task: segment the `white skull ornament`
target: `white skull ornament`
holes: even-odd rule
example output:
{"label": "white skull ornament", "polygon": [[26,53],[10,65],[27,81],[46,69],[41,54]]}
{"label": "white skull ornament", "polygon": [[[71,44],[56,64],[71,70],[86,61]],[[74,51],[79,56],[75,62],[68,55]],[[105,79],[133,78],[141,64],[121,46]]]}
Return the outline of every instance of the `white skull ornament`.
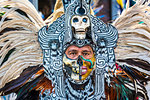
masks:
{"label": "white skull ornament", "polygon": [[74,15],[76,16],[73,16],[71,20],[71,24],[74,29],[74,37],[77,39],[85,39],[87,30],[88,30],[89,25],[90,27],[90,22],[89,17],[84,15],[85,16]]}

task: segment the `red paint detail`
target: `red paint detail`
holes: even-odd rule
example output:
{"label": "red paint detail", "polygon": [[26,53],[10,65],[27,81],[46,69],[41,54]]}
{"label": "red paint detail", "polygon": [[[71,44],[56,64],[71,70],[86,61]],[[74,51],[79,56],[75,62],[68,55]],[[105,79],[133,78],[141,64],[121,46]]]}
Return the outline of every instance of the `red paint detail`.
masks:
{"label": "red paint detail", "polygon": [[120,70],[121,70],[121,68],[117,63],[115,64],[117,69]]}
{"label": "red paint detail", "polygon": [[82,66],[81,69],[82,70],[86,70],[86,71],[81,73],[83,75],[87,73],[87,68],[86,66]]}

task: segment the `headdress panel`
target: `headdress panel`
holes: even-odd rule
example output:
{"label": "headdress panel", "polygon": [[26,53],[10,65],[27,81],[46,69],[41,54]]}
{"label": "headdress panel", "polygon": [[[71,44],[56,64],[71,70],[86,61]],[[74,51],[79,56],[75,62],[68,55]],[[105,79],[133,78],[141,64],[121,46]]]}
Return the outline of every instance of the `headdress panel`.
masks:
{"label": "headdress panel", "polygon": [[[116,46],[117,41],[118,37],[118,33],[116,29],[111,25],[107,25],[102,22],[104,21],[102,21],[90,14],[90,0],[63,0],[64,7],[65,11],[65,14],[60,17],[48,27],[46,26],[42,28],[39,32],[39,40],[41,47],[43,51],[43,64],[45,69],[46,77],[50,80],[52,81],[53,85],[55,88],[55,94],[53,90],[53,92],[50,96],[51,99],[61,99],[65,100],[67,98],[66,95],[64,80],[63,67],[63,58],[64,52],[70,44],[71,45],[75,45],[79,47],[81,47],[85,45],[90,45],[93,49],[95,53],[96,62],[96,66],[95,71],[93,74],[95,75],[94,84],[94,93],[91,97],[86,97],[87,99],[92,100],[97,99],[97,100],[106,98],[105,97],[104,82],[104,76],[108,76],[107,82],[109,79],[108,70],[115,70],[115,60],[114,49]],[[84,94],[79,94],[83,96],[79,96],[84,98]]]}

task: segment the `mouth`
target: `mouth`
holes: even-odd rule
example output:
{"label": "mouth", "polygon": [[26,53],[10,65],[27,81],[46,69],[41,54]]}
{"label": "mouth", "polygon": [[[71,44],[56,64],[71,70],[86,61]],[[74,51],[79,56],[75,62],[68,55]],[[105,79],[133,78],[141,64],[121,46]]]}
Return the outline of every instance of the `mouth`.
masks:
{"label": "mouth", "polygon": [[82,66],[81,69],[81,75],[83,75],[87,73],[87,67],[86,66]]}
{"label": "mouth", "polygon": [[85,32],[85,29],[83,28],[80,28],[76,29],[76,32]]}

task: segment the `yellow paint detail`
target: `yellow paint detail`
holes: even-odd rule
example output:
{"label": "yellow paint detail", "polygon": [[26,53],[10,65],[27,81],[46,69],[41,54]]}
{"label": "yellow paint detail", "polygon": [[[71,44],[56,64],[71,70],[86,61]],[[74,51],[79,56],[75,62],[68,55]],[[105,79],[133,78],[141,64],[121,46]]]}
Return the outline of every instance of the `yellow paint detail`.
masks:
{"label": "yellow paint detail", "polygon": [[124,8],[124,5],[122,0],[116,0],[117,2],[121,7],[122,8]]}

